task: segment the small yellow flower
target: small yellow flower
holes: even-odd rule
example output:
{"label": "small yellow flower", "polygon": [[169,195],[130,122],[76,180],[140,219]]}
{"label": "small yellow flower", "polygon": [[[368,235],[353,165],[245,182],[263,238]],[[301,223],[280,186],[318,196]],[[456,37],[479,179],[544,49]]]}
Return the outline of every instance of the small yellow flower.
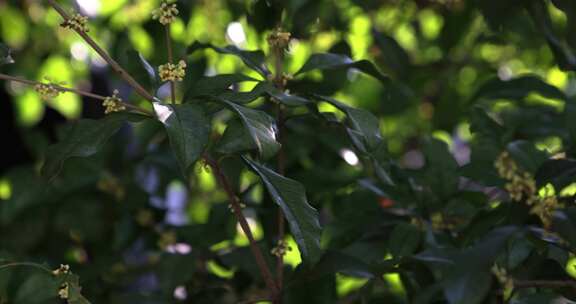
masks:
{"label": "small yellow flower", "polygon": [[540,198],[537,202],[532,205],[534,205],[531,209],[530,213],[534,214],[538,216],[542,222],[545,229],[551,228],[553,215],[554,211],[555,211],[563,206],[558,202],[556,195],[553,195],[542,198]]}
{"label": "small yellow flower", "polygon": [[186,61],[180,60],[178,64],[167,63],[167,64],[159,66],[159,74],[162,82],[171,81],[182,81],[185,76]]}
{"label": "small yellow flower", "polygon": [[519,201],[526,198],[526,204],[531,205],[537,201],[536,190],[536,183],[531,174],[519,168],[515,161],[507,151],[503,151],[495,162],[495,166],[500,176],[508,181],[505,185],[506,190],[514,201]]}
{"label": "small yellow flower", "polygon": [[[232,204],[228,204],[228,208],[231,213],[234,213],[234,208]],[[239,204],[241,209],[247,208],[245,207],[247,206],[243,203],[241,203]]]}
{"label": "small yellow flower", "polygon": [[157,19],[161,24],[166,25],[171,24],[175,19],[179,12],[177,8],[177,5],[168,1],[163,1],[160,7],[156,9],[152,12],[152,17],[155,21]]}
{"label": "small yellow flower", "polygon": [[41,99],[45,100],[49,100],[57,97],[61,92],[54,84],[50,83],[39,83],[35,85],[34,86],[34,90],[40,95]]}
{"label": "small yellow flower", "polygon": [[62,284],[59,289],[58,294],[61,299],[68,299],[69,297],[69,284],[66,282]]}
{"label": "small yellow flower", "polygon": [[73,14],[71,18],[66,20],[60,24],[61,27],[74,30],[81,32],[85,32],[85,33],[89,32],[89,29],[87,25],[88,17],[75,13],[77,14]]}
{"label": "small yellow flower", "polygon": [[292,248],[289,246],[287,244],[284,240],[280,240],[277,242],[277,246],[272,249],[271,252],[272,255],[279,257],[286,255],[287,252],[292,251]]}
{"label": "small yellow flower", "polygon": [[117,112],[121,111],[126,110],[126,107],[123,105],[122,100],[120,97],[118,97],[119,92],[116,90],[114,90],[113,95],[109,97],[106,97],[102,104],[105,108],[105,114],[108,114],[113,112]]}

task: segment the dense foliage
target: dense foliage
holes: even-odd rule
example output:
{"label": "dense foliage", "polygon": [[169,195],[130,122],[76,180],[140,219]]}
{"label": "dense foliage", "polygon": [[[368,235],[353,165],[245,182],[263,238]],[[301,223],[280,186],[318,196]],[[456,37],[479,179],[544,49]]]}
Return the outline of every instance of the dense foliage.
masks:
{"label": "dense foliage", "polygon": [[[17,303],[542,303],[576,301],[576,204],[576,98],[576,35],[576,5],[570,0],[420,0],[416,1],[342,0],[229,0],[161,2],[157,1],[47,1],[0,1],[0,79],[6,80],[4,90],[14,97],[0,102],[14,104],[19,125],[18,134],[32,160],[12,165],[0,174],[0,304]],[[45,112],[54,116],[55,110],[69,120],[55,128],[35,127]]]}

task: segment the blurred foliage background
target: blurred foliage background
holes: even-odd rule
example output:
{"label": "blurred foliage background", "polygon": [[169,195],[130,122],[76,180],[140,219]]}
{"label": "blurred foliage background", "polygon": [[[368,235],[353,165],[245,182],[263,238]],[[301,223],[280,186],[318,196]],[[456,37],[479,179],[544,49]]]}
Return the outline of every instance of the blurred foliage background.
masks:
{"label": "blurred foliage background", "polygon": [[[576,8],[572,1],[499,0],[199,0],[178,2],[181,18],[171,26],[171,35],[176,44],[176,56],[193,62],[187,71],[192,77],[240,72],[259,79],[259,74],[245,67],[239,59],[209,50],[187,54],[186,48],[195,42],[207,42],[219,46],[230,44],[249,50],[262,49],[267,52],[266,35],[279,25],[293,34],[286,65],[287,72],[295,73],[313,53],[330,52],[375,62],[378,68],[394,80],[384,87],[377,80],[346,69],[322,72],[290,82],[288,90],[333,96],[349,104],[377,114],[390,156],[407,168],[420,168],[424,162],[420,138],[426,134],[446,143],[460,165],[470,160],[470,116],[473,105],[503,113],[519,100],[530,106],[505,119],[513,137],[534,139],[538,147],[551,153],[561,150],[561,140],[541,130],[543,126],[555,128],[554,116],[542,115],[541,105],[548,111],[562,111],[565,103],[540,88],[540,79],[572,98],[576,93],[576,56],[571,49],[576,46]],[[50,102],[42,101],[32,88],[15,83],[3,82],[0,87],[0,121],[5,137],[0,178],[0,200],[19,202],[0,209],[0,256],[8,260],[29,260],[52,265],[68,263],[81,275],[86,295],[96,303],[158,303],[167,297],[195,303],[233,303],[238,295],[228,295],[232,283],[246,294],[258,295],[249,282],[257,275],[246,250],[232,250],[217,258],[212,252],[225,248],[245,248],[246,238],[237,231],[212,177],[200,164],[190,184],[181,180],[161,138],[156,138],[158,126],[146,125],[121,132],[104,154],[89,160],[74,160],[54,187],[48,187],[33,174],[46,147],[57,138],[62,122],[82,117],[101,118],[103,110],[98,102],[66,93]],[[46,78],[107,96],[117,86],[125,96],[128,89],[75,33],[58,28],[61,18],[42,1],[28,0],[16,1],[0,0],[0,40],[11,48],[15,63],[1,67],[1,72],[41,81]],[[63,2],[90,17],[90,34],[124,65],[131,65],[125,51],[135,48],[155,67],[167,61],[162,27],[151,19],[150,12],[160,4],[157,0],[80,0]],[[312,202],[325,205],[336,218],[355,212],[335,205],[344,201],[375,202],[378,196],[363,196],[347,187],[358,175],[356,154],[341,150],[338,133],[316,138],[301,137],[301,144],[289,148],[297,163],[288,172],[306,186]],[[341,274],[333,281],[309,286],[295,286],[294,303],[307,295],[317,297],[306,303],[333,303],[331,299],[344,299],[365,284],[367,279]],[[0,272],[0,295],[7,289],[17,303],[44,303],[33,277],[25,280],[33,270]],[[406,291],[397,274],[386,274],[380,300],[390,304],[407,302]],[[237,181],[246,191],[246,201],[260,201],[264,190],[254,185],[255,175],[243,172]],[[164,247],[177,237],[181,242],[170,246],[171,253],[189,252],[189,242],[210,249],[187,255],[161,256],[146,249]],[[338,242],[349,244],[336,226],[329,226],[325,242],[338,247]],[[336,156],[314,155],[314,146],[332,146]],[[286,259],[292,269],[301,263],[296,249]],[[6,289],[7,276],[21,276],[24,282]],[[262,227],[274,224],[254,221],[257,238],[264,239]],[[529,79],[511,88],[501,84],[526,75]],[[342,115],[328,104],[320,104],[320,110]],[[255,83],[245,82],[238,86],[243,92],[251,89]],[[323,164],[315,172],[306,171],[311,162]],[[367,252],[381,255],[387,250],[370,247]],[[296,140],[311,129],[294,130]],[[182,289],[183,283],[193,281],[194,289]],[[334,169],[335,158],[347,162]],[[500,91],[485,89],[489,85],[502,86]],[[381,206],[394,203],[380,198]],[[165,86],[158,95],[168,95]],[[97,167],[106,162],[106,171]]]}

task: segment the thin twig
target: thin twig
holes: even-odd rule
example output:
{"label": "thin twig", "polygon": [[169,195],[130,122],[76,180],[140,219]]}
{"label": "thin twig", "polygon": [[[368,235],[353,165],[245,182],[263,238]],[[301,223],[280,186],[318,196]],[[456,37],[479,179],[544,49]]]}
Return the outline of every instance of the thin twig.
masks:
{"label": "thin twig", "polygon": [[244,300],[237,303],[238,304],[250,304],[257,303],[265,301],[271,301],[271,299],[267,298],[257,298],[259,299],[254,299]]}
{"label": "thin twig", "polygon": [[557,280],[531,280],[527,281],[514,281],[514,288],[534,288],[539,287],[543,288],[547,287],[552,288],[557,288],[568,287],[576,289],[576,281],[572,280],[567,280],[563,281]]}
{"label": "thin twig", "polygon": [[[100,47],[87,33],[83,31],[78,29],[74,29],[102,58],[106,61],[117,74],[121,77],[142,97],[151,102],[154,102],[154,97],[145,89],[123,68]],[[68,20],[72,17],[54,0],[47,0],[50,5],[61,15],[64,20]]]}
{"label": "thin twig", "polygon": [[[65,87],[54,83],[50,83],[50,85],[59,91],[64,92],[68,92],[72,93],[103,101],[107,97],[96,94],[88,92],[73,88]],[[23,83],[27,85],[34,86],[38,84],[46,84],[41,82],[35,81],[13,76],[0,73],[0,79],[5,80],[18,82]],[[123,102],[120,103],[127,108],[149,115],[154,117],[154,113],[146,109],[141,108],[137,106]]]}
{"label": "thin twig", "polygon": [[238,198],[234,192],[227,178],[223,173],[218,163],[208,157],[204,157],[206,163],[211,167],[216,178],[221,186],[225,191],[231,204],[234,213],[244,233],[248,239],[252,253],[256,261],[257,265],[270,292],[272,298],[276,298],[278,295],[278,289],[260,248],[257,244],[255,240],[249,225],[242,211],[242,208]]}
{"label": "thin twig", "polygon": [[[173,56],[173,52],[170,33],[170,24],[166,24],[165,27],[166,44],[168,53],[168,61],[171,65],[172,64],[174,60]],[[171,103],[174,104],[176,103],[176,95],[175,84],[173,80],[170,81],[171,97]]]}
{"label": "thin twig", "polygon": [[32,267],[40,269],[47,272],[52,273],[52,270],[49,269],[39,264],[27,262],[12,262],[14,263],[9,263],[0,265],[0,271],[11,267],[24,266]]}

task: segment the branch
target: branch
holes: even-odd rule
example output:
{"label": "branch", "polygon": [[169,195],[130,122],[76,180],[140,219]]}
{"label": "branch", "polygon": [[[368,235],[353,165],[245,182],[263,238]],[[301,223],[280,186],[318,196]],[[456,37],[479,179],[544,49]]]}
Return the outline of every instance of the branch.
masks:
{"label": "branch", "polygon": [[[69,92],[103,101],[107,97],[73,88],[64,87],[60,85],[56,84],[50,83],[50,85],[59,91],[64,92]],[[41,82],[39,82],[0,73],[0,79],[9,81],[13,81],[22,83],[28,85],[34,86],[40,84],[44,84]],[[141,108],[137,106],[123,102],[120,103],[127,108],[149,115],[154,117],[154,113],[146,109]]]}
{"label": "branch", "polygon": [[242,207],[227,178],[223,173],[218,163],[206,156],[205,159],[206,163],[211,167],[216,178],[226,193],[231,204],[234,213],[244,233],[247,237],[249,241],[250,247],[262,276],[270,292],[272,298],[276,298],[279,294],[277,285],[274,281],[272,274],[267,264],[260,248],[257,244],[252,233],[249,225],[242,211]]}
{"label": "branch", "polygon": [[[171,65],[174,61],[173,57],[173,53],[171,40],[170,33],[170,24],[168,24],[164,26],[165,30],[166,42],[168,54],[168,60]],[[170,81],[171,97],[171,103],[174,104],[176,103],[176,94],[175,85],[174,81]]]}
{"label": "branch", "polygon": [[[117,74],[121,77],[142,97],[151,102],[154,102],[154,97],[145,89],[124,69],[101,48],[86,32],[76,29],[74,30],[95,50],[112,68]],[[64,20],[70,20],[70,15],[54,0],[47,0],[50,5],[61,15]]]}

